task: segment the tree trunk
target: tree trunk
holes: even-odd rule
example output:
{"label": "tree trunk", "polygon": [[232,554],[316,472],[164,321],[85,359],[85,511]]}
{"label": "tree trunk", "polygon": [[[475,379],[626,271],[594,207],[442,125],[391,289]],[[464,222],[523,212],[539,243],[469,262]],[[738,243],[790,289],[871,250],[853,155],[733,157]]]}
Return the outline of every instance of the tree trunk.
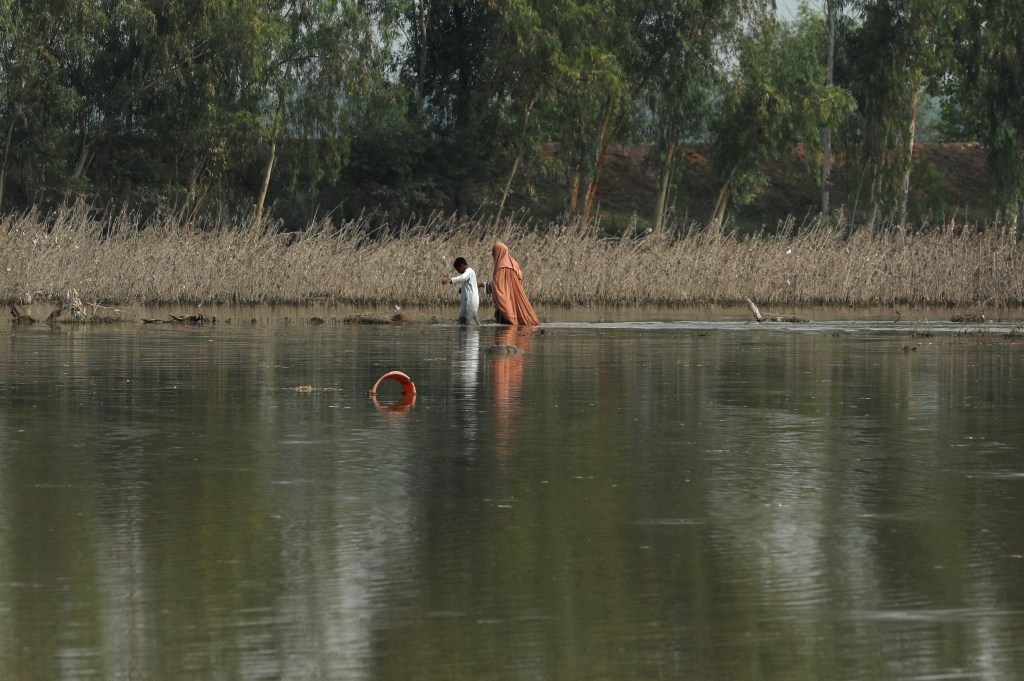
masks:
{"label": "tree trunk", "polygon": [[731,179],[723,185],[718,195],[709,225],[719,230],[723,223],[731,194]]}
{"label": "tree trunk", "polygon": [[494,220],[494,226],[496,229],[499,224],[502,212],[508,196],[515,176],[522,157],[520,153],[516,158],[514,162],[504,189],[502,195]]}
{"label": "tree trunk", "polygon": [[580,183],[580,176],[578,171],[574,176],[569,198],[569,208],[568,210],[569,214],[575,216],[578,204],[579,189]]}
{"label": "tree trunk", "polygon": [[270,154],[266,165],[256,206],[254,221],[254,226],[258,226],[262,224],[264,207],[276,154],[276,133],[270,144]]}
{"label": "tree trunk", "polygon": [[670,144],[662,171],[658,195],[656,203],[653,225],[652,229],[656,232],[663,228],[667,201],[668,192],[672,177],[674,160],[677,148],[677,146],[674,142]]}
{"label": "tree trunk", "polygon": [[731,194],[731,183],[737,168],[733,167],[722,186],[716,199],[709,221],[708,227],[720,229],[724,220],[729,201]]}
{"label": "tree trunk", "polygon": [[0,159],[0,208],[2,208],[6,179],[8,172],[10,155],[10,151],[12,144],[12,138],[15,126],[15,117],[12,115],[6,131],[2,161]]}
{"label": "tree trunk", "polygon": [[873,231],[876,226],[880,216],[879,194],[881,190],[880,186],[881,180],[879,167],[876,161],[872,168],[872,179],[869,188],[869,200],[871,208],[870,217],[868,223]]}
{"label": "tree trunk", "polygon": [[912,79],[913,92],[911,97],[910,116],[905,162],[901,183],[899,210],[899,225],[905,225],[907,218],[911,174],[913,165],[913,154],[916,131],[916,117],[919,94],[919,86],[921,78],[921,71],[918,67],[914,72]]}
{"label": "tree trunk", "polygon": [[199,180],[204,174],[209,158],[209,154],[204,154],[193,166],[189,173],[186,188],[186,194],[178,211],[178,223],[191,229],[197,222],[201,209],[209,190],[208,184],[199,191],[200,184]]}
{"label": "tree trunk", "polygon": [[[826,126],[822,131],[821,197],[821,214],[828,216],[830,209],[830,201],[829,188],[831,165],[832,131],[830,126]],[[830,87],[834,84],[835,19],[835,0],[826,0],[827,43],[826,85]]]}
{"label": "tree trunk", "polygon": [[[254,218],[254,226],[258,227],[262,224],[265,203],[276,155],[277,139],[281,129],[285,102],[285,96],[284,92],[279,92],[277,105],[274,115],[270,138],[270,153],[265,169],[257,202]],[[285,75],[285,82],[290,78],[291,64],[288,64]]]}
{"label": "tree trunk", "polygon": [[830,198],[829,187],[830,183],[832,136],[830,127],[825,127],[822,132],[822,154],[821,177],[821,199],[820,211],[823,216],[827,216],[830,211]]}
{"label": "tree trunk", "polygon": [[420,44],[418,58],[417,89],[417,107],[422,111],[425,95],[425,74],[427,62],[427,46],[428,18],[426,6],[426,0],[420,0],[417,4],[417,26],[420,36]]}
{"label": "tree trunk", "polygon": [[607,158],[608,141],[608,130],[614,106],[613,100],[610,96],[606,102],[599,135],[595,163],[595,167],[587,184],[587,188],[584,198],[584,204],[580,223],[585,226],[589,223],[590,214],[595,197],[601,173]]}
{"label": "tree trunk", "polygon": [[76,167],[72,174],[72,179],[83,177],[94,156],[94,149],[95,139],[83,144]]}
{"label": "tree trunk", "polygon": [[[522,153],[519,153],[516,157],[511,170],[503,192],[501,200],[495,217],[494,224],[495,228],[499,224],[500,218],[518,168],[522,158]],[[523,139],[527,137],[528,124],[534,101],[531,100],[529,104],[525,108],[523,120]]]}

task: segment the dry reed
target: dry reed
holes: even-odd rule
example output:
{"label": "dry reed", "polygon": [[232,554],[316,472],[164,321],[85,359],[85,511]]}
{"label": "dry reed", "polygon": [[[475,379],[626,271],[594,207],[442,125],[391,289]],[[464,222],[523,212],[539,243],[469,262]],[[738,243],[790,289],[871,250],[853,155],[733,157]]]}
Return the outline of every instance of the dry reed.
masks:
{"label": "dry reed", "polygon": [[850,234],[842,222],[786,223],[776,235],[738,236],[689,226],[612,238],[579,226],[555,226],[542,230],[510,219],[497,226],[474,220],[442,216],[375,229],[361,219],[336,225],[325,219],[296,234],[282,234],[272,225],[221,224],[203,230],[187,227],[171,216],[141,220],[128,212],[101,223],[81,206],[43,215],[35,211],[0,219],[0,297],[10,303],[57,301],[74,288],[83,300],[111,305],[188,303],[400,305],[431,306],[454,304],[454,290],[439,284],[456,256],[466,256],[483,280],[491,275],[490,247],[496,239],[506,241],[525,271],[527,293],[539,306],[738,304],[748,297],[770,307],[792,306],[963,305],[1017,306],[1024,303],[1021,245],[1012,231],[976,228],[954,222],[922,232],[855,230]]}

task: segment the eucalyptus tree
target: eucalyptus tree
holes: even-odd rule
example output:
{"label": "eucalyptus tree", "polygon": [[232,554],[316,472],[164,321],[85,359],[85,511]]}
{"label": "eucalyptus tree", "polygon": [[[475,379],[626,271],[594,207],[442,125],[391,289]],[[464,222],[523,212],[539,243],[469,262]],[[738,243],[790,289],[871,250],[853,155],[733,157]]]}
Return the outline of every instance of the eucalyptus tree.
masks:
{"label": "eucalyptus tree", "polygon": [[1018,0],[955,0],[946,4],[946,27],[954,42],[953,77],[948,81],[949,105],[946,113],[955,110],[963,132],[982,141],[987,149],[989,174],[997,205],[1005,220],[1016,229],[1024,209],[1024,17]]}
{"label": "eucalyptus tree", "polygon": [[[842,12],[845,5],[845,0],[824,0],[824,12],[826,39],[825,52],[825,86],[831,86],[835,84],[836,28],[838,21],[838,17]],[[822,155],[820,181],[820,206],[821,213],[827,215],[830,211],[830,189],[832,158],[832,126],[827,124],[822,127]]]}
{"label": "eucalyptus tree", "polygon": [[[241,152],[259,115],[260,103],[251,85],[258,72],[266,6],[259,0],[192,0],[117,2],[112,0],[97,67],[92,74],[92,95],[96,114],[81,127],[92,123],[92,137],[83,144],[83,162],[91,161],[84,155],[91,146],[105,149],[95,174],[108,173],[111,182],[131,181],[160,190],[166,199],[180,188],[185,193],[181,208],[196,211],[210,191],[219,189],[238,169]],[[134,168],[130,178],[118,177],[124,167]]]}
{"label": "eucalyptus tree", "polygon": [[[836,83],[837,35],[849,29],[849,18],[844,14],[850,0],[821,0],[821,10],[820,15],[824,25],[824,38],[820,50],[825,67],[825,85],[831,87]],[[834,131],[832,125],[826,123],[821,130],[821,155],[819,188],[820,192],[819,207],[821,213],[827,215],[831,210],[830,190],[833,156],[833,137]],[[806,9],[813,6],[805,5]],[[815,12],[812,16],[818,16]]]}
{"label": "eucalyptus tree", "polygon": [[47,187],[63,185],[68,175],[67,155],[67,132],[70,122],[87,109],[87,101],[70,76],[71,72],[89,69],[94,59],[93,36],[104,21],[93,0],[0,0],[0,210],[4,204],[4,194],[10,178],[16,171],[21,190],[28,200],[40,197]]}
{"label": "eucalyptus tree", "polygon": [[517,174],[525,161],[535,158],[543,140],[539,110],[552,99],[563,63],[559,38],[551,20],[562,5],[534,0],[433,0],[429,3],[413,2],[406,7],[405,25],[410,28],[403,58],[402,75],[410,93],[410,117],[422,123],[428,164],[423,170],[436,178],[435,189],[463,212],[473,204],[492,203],[498,220]]}
{"label": "eucalyptus tree", "polygon": [[713,110],[714,94],[721,83],[721,77],[729,52],[728,46],[736,40],[738,28],[743,22],[756,21],[765,16],[767,3],[720,0],[662,0],[645,6],[650,12],[640,20],[638,33],[641,58],[647,62],[641,70],[642,100],[656,144],[661,165],[659,187],[654,210],[653,228],[662,228],[673,176],[678,166],[678,150],[685,141],[701,139],[707,135]]}
{"label": "eucalyptus tree", "polygon": [[444,182],[459,208],[465,210],[473,188],[489,195],[499,183],[496,217],[500,215],[516,174],[524,160],[536,160],[543,142],[553,140],[570,168],[577,174],[577,196],[580,173],[589,173],[583,182],[587,206],[592,201],[599,171],[595,169],[607,148],[602,134],[595,147],[591,126],[596,118],[602,120],[605,133],[621,100],[621,65],[607,47],[624,41],[607,37],[624,35],[619,17],[602,2],[548,2],[541,0],[432,0],[429,4],[411,3],[406,24],[419,27],[412,31],[405,70],[408,81],[416,83],[417,98],[412,108],[423,119],[431,139],[431,169]]}
{"label": "eucalyptus tree", "polygon": [[268,4],[262,43],[261,73],[255,82],[265,109],[258,122],[262,139],[268,147],[255,209],[255,223],[261,222],[279,143],[285,139],[295,146],[292,179],[297,177],[300,166],[304,166],[311,183],[315,185],[325,178],[336,179],[348,152],[352,121],[360,104],[385,76],[384,65],[391,49],[392,26],[382,19],[390,16],[372,11],[376,5],[348,0],[263,0]]}
{"label": "eucalyptus tree", "polygon": [[714,175],[721,185],[708,223],[713,227],[721,228],[731,201],[741,205],[756,196],[766,180],[761,167],[767,161],[788,158],[796,144],[803,144],[808,162],[815,163],[820,151],[820,128],[840,120],[853,110],[854,104],[849,94],[840,87],[825,85],[824,65],[819,57],[822,24],[804,8],[796,22],[780,23],[771,19],[749,26],[741,41],[736,63],[720,102],[721,110],[714,127],[715,154]]}
{"label": "eucalyptus tree", "polygon": [[[248,79],[245,66],[253,61],[241,36],[252,27],[252,18],[260,16],[254,0],[68,0],[62,1],[30,0],[12,5],[22,12],[23,45],[36,45],[34,56],[32,75],[17,65],[3,69],[5,74],[21,69],[20,86],[31,98],[10,97],[10,112],[26,111],[26,103],[38,98],[34,117],[19,113],[25,132],[19,157],[32,159],[33,168],[48,163],[53,169],[50,182],[53,194],[115,192],[122,201],[127,193],[140,186],[159,193],[176,184],[178,173],[195,181],[219,163],[226,166],[234,157],[230,130],[237,125],[238,93]],[[31,139],[48,142],[44,159],[33,159]]]}
{"label": "eucalyptus tree", "polygon": [[404,47],[402,74],[411,94],[410,114],[423,128],[425,155],[430,158],[430,167],[423,169],[435,177],[441,191],[463,209],[468,201],[469,185],[490,174],[490,155],[486,147],[490,100],[483,94],[488,85],[500,87],[504,81],[486,76],[484,65],[501,16],[483,0],[432,0],[428,2],[411,2],[406,9],[406,24],[412,27]]}
{"label": "eucalyptus tree", "polygon": [[[573,4],[578,20],[570,25],[583,33],[583,40],[574,40],[571,31],[562,35],[567,54],[574,56],[576,78],[569,91],[577,104],[564,123],[576,130],[567,137],[577,151],[576,160],[581,172],[577,176],[586,178],[571,195],[569,209],[575,209],[584,223],[588,222],[600,178],[611,143],[624,141],[647,127],[658,141],[662,170],[655,210],[655,224],[661,226],[671,177],[677,162],[676,151],[683,140],[698,138],[705,132],[715,84],[736,40],[738,26],[761,23],[774,3],[763,0],[654,0],[643,3],[613,0]],[[578,208],[576,190],[581,185],[583,192],[582,208]]]}
{"label": "eucalyptus tree", "polygon": [[555,20],[559,31],[565,67],[555,110],[560,153],[568,164],[572,178],[568,206],[569,213],[577,216],[583,225],[589,222],[598,186],[611,143],[619,137],[634,112],[638,90],[628,68],[640,58],[636,35],[637,23],[644,11],[639,9],[634,10],[634,3],[623,0],[593,1],[565,2]]}
{"label": "eucalyptus tree", "polygon": [[944,37],[941,32],[942,4],[929,0],[853,0],[851,5],[858,13],[862,25],[851,36],[849,51],[852,66],[850,87],[858,101],[859,147],[853,157],[859,159],[865,173],[871,176],[872,223],[877,220],[882,202],[892,201],[896,219],[901,224],[906,221],[912,168],[919,96],[929,79],[943,76],[944,69],[941,59]]}
{"label": "eucalyptus tree", "polygon": [[557,92],[557,86],[563,74],[564,62],[557,35],[545,14],[548,4],[534,0],[495,0],[494,4],[502,18],[494,49],[489,52],[490,69],[506,82],[503,98],[495,99],[501,110],[496,119],[495,135],[497,144],[511,162],[495,215],[495,224],[499,220],[518,170],[525,159],[537,160],[539,149],[546,140],[539,116],[533,114],[539,102],[550,102]]}

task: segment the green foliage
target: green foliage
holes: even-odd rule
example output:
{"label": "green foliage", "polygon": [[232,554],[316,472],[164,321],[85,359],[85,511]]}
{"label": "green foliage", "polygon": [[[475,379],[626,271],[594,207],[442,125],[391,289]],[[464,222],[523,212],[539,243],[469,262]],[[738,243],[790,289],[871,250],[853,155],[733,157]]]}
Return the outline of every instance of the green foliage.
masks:
{"label": "green foliage", "polygon": [[802,143],[808,163],[817,164],[820,147],[819,131],[822,126],[839,124],[854,108],[854,101],[843,88],[825,85],[825,67],[821,56],[824,37],[820,18],[803,11],[798,22],[785,24],[767,21],[753,27],[740,40],[738,60],[723,94],[715,128],[717,178],[732,189],[732,201],[741,206],[754,198],[764,183],[763,164],[770,160],[787,160],[796,145]]}
{"label": "green foliage", "polygon": [[954,42],[954,76],[947,81],[950,103],[947,109],[947,120],[960,129],[977,135],[987,146],[992,189],[999,207],[1010,223],[1017,224],[1024,209],[1024,18],[1018,1],[998,0],[982,3],[959,0],[947,4],[945,18]]}
{"label": "green foliage", "polygon": [[265,198],[298,226],[314,214],[380,211],[393,216],[453,211],[494,215],[505,206],[556,213],[576,199],[590,207],[612,144],[654,143],[661,174],[660,210],[683,163],[679,145],[711,141],[717,180],[730,188],[735,206],[757,196],[766,164],[789,161],[797,144],[811,166],[818,162],[819,127],[832,126],[847,185],[859,171],[869,175],[877,202],[895,197],[910,158],[909,122],[915,95],[925,89],[943,98],[944,128],[962,139],[981,139],[990,151],[991,183],[1005,215],[1019,215],[1024,182],[1021,14],[1011,1],[854,0],[839,17],[835,87],[825,87],[825,30],[822,15],[805,8],[793,22],[778,22],[765,0],[321,0],[0,0],[0,211],[56,205],[80,196],[97,205],[172,206],[191,216],[213,209],[248,212]]}
{"label": "green foliage", "polygon": [[841,48],[847,60],[839,81],[851,91],[857,102],[857,114],[839,136],[840,144],[852,166],[871,179],[874,206],[897,201],[904,190],[901,184],[912,163],[909,150],[915,140],[910,139],[916,120],[918,98],[926,87],[933,88],[944,75],[943,56],[948,53],[947,35],[942,29],[941,4],[928,0],[855,0],[852,4],[861,22],[843,35],[847,43]]}
{"label": "green foliage", "polygon": [[89,112],[90,101],[79,85],[80,75],[92,71],[95,59],[93,37],[102,26],[104,18],[91,0],[4,0],[0,5],[0,174],[0,205],[8,177],[21,203],[37,199],[40,188],[63,187],[70,179],[67,139],[77,120]]}

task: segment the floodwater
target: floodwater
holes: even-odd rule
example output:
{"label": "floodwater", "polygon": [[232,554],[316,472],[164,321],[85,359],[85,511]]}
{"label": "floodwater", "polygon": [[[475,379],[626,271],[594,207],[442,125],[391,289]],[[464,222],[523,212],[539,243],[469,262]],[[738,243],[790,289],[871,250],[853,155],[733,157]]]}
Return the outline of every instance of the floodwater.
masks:
{"label": "floodwater", "polygon": [[[944,323],[863,320],[756,325],[738,316],[732,320],[566,320],[528,334],[491,326],[465,330],[451,325],[241,324],[7,328],[0,332],[0,679],[554,679],[847,680],[1024,679],[1024,341],[1004,335],[1014,327],[990,325],[982,332]],[[367,392],[388,370],[403,370],[416,384],[415,402],[405,408],[399,382],[386,379],[374,397]],[[496,342],[523,347],[523,354],[491,353]]]}

